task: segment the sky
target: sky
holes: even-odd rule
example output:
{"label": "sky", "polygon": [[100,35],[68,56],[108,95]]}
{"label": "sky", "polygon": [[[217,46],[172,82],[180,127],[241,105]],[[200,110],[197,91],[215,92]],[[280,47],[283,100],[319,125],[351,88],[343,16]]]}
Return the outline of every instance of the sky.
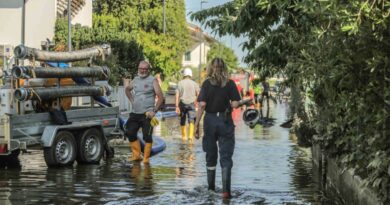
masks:
{"label": "sky", "polygon": [[[243,67],[247,67],[247,65],[243,62],[243,58],[246,54],[247,52],[246,51],[242,51],[242,47],[240,44],[245,41],[243,37],[239,38],[237,38],[230,36],[226,36],[220,37],[214,33],[212,31],[210,28],[204,28],[200,23],[195,21],[191,21],[190,17],[188,14],[191,12],[196,12],[201,10],[201,0],[185,0],[186,8],[187,21],[199,26],[201,26],[203,30],[220,42],[233,49],[238,58],[239,64]],[[202,3],[202,9],[205,9],[224,4],[225,3],[229,2],[229,0],[202,0],[203,2],[207,1],[206,3]]]}

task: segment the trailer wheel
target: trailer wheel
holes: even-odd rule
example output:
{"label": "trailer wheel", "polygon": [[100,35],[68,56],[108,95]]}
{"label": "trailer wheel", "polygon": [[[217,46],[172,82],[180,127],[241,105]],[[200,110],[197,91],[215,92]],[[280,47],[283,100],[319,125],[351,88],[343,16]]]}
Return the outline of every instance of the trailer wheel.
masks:
{"label": "trailer wheel", "polygon": [[46,164],[50,167],[57,166],[68,166],[73,164],[77,154],[77,147],[75,139],[72,133],[68,131],[59,131],[56,135],[52,146],[50,147],[45,147],[44,150],[44,156]]}
{"label": "trailer wheel", "polygon": [[99,130],[95,128],[91,128],[84,131],[79,140],[78,147],[79,148],[78,152],[77,161],[78,163],[91,164],[98,164],[103,156],[104,150],[103,135],[100,130]]}

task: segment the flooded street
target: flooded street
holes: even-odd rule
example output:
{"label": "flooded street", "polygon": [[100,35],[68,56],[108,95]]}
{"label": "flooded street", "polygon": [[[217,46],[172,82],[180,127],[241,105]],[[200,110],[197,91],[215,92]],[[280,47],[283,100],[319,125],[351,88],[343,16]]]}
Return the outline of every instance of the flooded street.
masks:
{"label": "flooded street", "polygon": [[241,111],[234,112],[234,117],[236,128],[236,148],[233,158],[234,164],[232,174],[232,191],[233,199],[227,202],[222,201],[221,192],[221,176],[219,164],[217,168],[216,193],[207,191],[205,160],[205,155],[201,147],[201,140],[183,142],[180,135],[178,119],[168,119],[160,123],[155,131],[155,135],[161,135],[166,141],[168,149],[151,159],[150,167],[143,164],[132,164],[126,161],[130,151],[128,147],[118,147],[115,151],[115,157],[107,161],[103,161],[98,165],[79,165],[75,163],[73,167],[67,168],[47,169],[41,150],[33,150],[29,153],[20,155],[22,167],[0,171],[0,204],[168,204],[316,204],[321,204],[321,194],[312,176],[310,150],[299,148],[289,137],[289,130],[278,126],[286,120],[287,104],[278,104],[270,111],[270,116],[276,118],[275,126],[264,128],[260,125],[251,130],[241,120]]}

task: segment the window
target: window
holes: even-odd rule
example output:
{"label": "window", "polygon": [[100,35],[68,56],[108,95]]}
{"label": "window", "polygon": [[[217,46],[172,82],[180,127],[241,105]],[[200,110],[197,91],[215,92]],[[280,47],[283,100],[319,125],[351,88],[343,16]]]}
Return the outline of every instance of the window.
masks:
{"label": "window", "polygon": [[189,51],[188,50],[185,54],[185,61],[191,61],[191,52]]}

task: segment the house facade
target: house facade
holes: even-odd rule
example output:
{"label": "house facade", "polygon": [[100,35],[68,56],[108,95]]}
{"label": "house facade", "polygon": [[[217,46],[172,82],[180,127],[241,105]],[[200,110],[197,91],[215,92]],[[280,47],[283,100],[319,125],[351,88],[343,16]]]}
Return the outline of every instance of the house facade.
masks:
{"label": "house facade", "polygon": [[[42,42],[46,41],[47,39],[52,40],[54,36],[54,28],[57,17],[66,16],[67,14],[67,0],[14,0],[10,1],[6,0],[0,0],[0,45],[3,49],[0,52],[4,55],[8,49],[23,43],[29,47],[38,48],[42,48]],[[76,24],[79,23],[84,26],[92,27],[92,0],[72,0],[72,24]]]}
{"label": "house facade", "polygon": [[200,27],[190,23],[187,23],[187,26],[190,32],[191,40],[191,45],[188,50],[187,50],[183,56],[182,65],[183,68],[199,68],[200,65],[203,65],[207,63],[208,59],[207,60],[207,55],[210,49],[212,43],[216,41],[216,40],[203,31],[202,31]]}

